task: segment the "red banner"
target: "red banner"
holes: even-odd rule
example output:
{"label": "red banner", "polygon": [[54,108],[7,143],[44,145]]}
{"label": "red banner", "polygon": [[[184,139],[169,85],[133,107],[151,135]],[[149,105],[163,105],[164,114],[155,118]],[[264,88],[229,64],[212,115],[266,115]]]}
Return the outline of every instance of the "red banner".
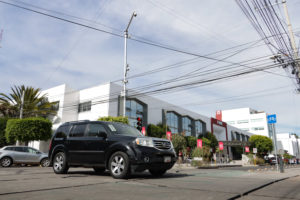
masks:
{"label": "red banner", "polygon": [[222,112],[223,111],[220,110],[216,111],[216,119],[222,121]]}
{"label": "red banner", "polygon": [[250,151],[249,147],[247,146],[245,146],[245,152],[249,153]]}
{"label": "red banner", "polygon": [[141,131],[144,136],[146,135],[146,131],[145,126],[144,128],[143,126]]}
{"label": "red banner", "polygon": [[202,143],[202,139],[197,139],[197,148],[202,148],[203,144]]}
{"label": "red banner", "polygon": [[223,142],[219,142],[219,150],[223,150],[224,148]]}
{"label": "red banner", "polygon": [[172,139],[172,134],[169,130],[167,133],[166,131],[166,135],[167,139],[171,141]]}

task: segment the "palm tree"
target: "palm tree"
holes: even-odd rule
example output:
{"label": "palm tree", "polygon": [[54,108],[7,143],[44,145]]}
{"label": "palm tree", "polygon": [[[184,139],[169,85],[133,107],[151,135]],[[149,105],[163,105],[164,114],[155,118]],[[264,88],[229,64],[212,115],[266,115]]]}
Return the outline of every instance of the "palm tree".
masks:
{"label": "palm tree", "polygon": [[53,115],[57,114],[56,113],[55,109],[53,109],[56,103],[50,103],[47,98],[47,94],[45,94],[41,95],[41,90],[40,88],[36,89],[32,87],[26,87],[24,85],[20,86],[15,86],[11,88],[12,92],[8,95],[4,94],[5,93],[0,93],[0,112],[3,116],[14,117],[18,117],[20,112],[21,105],[22,99],[22,94],[24,90],[23,118],[24,117],[45,117]]}

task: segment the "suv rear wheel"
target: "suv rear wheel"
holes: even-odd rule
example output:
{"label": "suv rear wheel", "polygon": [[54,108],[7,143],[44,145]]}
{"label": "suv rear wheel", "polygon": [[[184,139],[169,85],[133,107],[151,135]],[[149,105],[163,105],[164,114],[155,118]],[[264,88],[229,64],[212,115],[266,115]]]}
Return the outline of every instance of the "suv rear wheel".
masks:
{"label": "suv rear wheel", "polygon": [[126,153],[122,152],[115,152],[110,158],[109,162],[109,166],[110,174],[114,177],[112,178],[120,179],[128,177],[130,174],[130,166],[128,157]]}
{"label": "suv rear wheel", "polygon": [[53,169],[56,174],[63,174],[67,173],[67,172],[69,168],[66,160],[66,156],[64,152],[59,152],[56,154],[55,155],[53,159]]}

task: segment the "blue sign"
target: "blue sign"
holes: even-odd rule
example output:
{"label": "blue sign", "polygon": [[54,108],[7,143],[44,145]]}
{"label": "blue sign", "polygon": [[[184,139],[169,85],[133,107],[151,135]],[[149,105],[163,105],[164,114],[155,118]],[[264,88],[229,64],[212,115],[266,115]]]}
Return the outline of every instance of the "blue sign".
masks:
{"label": "blue sign", "polygon": [[269,124],[273,124],[277,122],[276,118],[276,114],[272,114],[274,115],[269,115],[267,116],[268,122]]}

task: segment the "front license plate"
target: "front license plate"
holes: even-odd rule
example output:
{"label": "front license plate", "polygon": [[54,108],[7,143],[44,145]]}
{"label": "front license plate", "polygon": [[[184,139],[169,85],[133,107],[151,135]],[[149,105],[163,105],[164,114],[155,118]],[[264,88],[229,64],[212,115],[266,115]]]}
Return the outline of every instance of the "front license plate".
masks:
{"label": "front license plate", "polygon": [[164,163],[170,163],[171,161],[171,157],[169,156],[165,156],[164,159]]}

